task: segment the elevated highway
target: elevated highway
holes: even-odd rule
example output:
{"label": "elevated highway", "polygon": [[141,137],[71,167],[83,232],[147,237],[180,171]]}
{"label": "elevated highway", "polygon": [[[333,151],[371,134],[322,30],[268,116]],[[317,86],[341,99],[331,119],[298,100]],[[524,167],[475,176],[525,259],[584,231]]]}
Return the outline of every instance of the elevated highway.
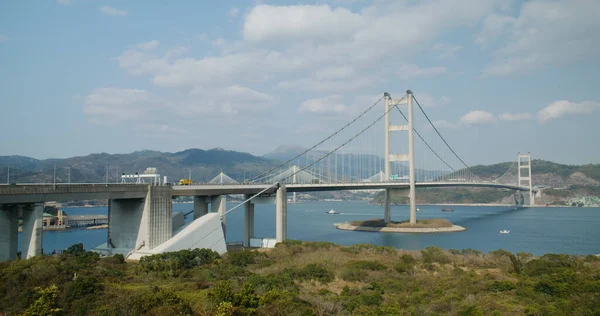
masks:
{"label": "elevated highway", "polygon": [[[59,184],[55,185],[49,184],[19,184],[15,185],[0,185],[0,204],[40,203],[52,201],[63,201],[105,199],[111,200],[118,199],[138,199],[145,198],[150,187],[148,184]],[[203,184],[196,185],[171,186],[169,191],[172,197],[185,196],[213,196],[237,194],[256,194],[272,186],[269,190],[265,191],[264,194],[274,194],[280,186],[269,184],[231,184],[227,185]],[[323,183],[301,184],[285,184],[287,192],[307,192],[330,191],[358,190],[397,189],[408,189],[410,184],[403,182],[366,182],[362,183]],[[493,183],[459,182],[416,182],[415,186],[424,188],[447,187],[471,187],[505,189],[520,191],[528,191],[529,187],[513,185]]]}

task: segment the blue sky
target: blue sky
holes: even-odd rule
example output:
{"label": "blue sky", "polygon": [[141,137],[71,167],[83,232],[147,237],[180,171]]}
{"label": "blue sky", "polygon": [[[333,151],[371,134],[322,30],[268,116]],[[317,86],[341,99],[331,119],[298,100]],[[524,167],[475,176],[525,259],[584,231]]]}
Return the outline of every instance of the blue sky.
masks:
{"label": "blue sky", "polygon": [[131,1],[49,0],[45,1],[1,1],[0,10],[0,155],[24,155],[39,158],[66,157],[97,152],[124,153],[144,149],[174,151],[190,148],[222,147],[262,155],[281,145],[309,146],[344,124],[387,90],[395,95],[410,88],[449,141],[469,164],[514,160],[517,152],[532,152],[533,157],[571,164],[600,163],[600,91],[597,86],[600,78],[600,1],[429,0],[425,1],[380,0],[284,1]]}

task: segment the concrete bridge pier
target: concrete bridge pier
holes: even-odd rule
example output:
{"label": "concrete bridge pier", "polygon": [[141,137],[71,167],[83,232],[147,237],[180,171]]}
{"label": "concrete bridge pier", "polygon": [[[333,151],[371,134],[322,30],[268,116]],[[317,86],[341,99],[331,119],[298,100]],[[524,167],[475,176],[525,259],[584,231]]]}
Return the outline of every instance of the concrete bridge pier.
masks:
{"label": "concrete bridge pier", "polygon": [[15,260],[17,255],[18,241],[18,216],[19,214],[18,205],[0,205],[0,261]]}
{"label": "concrete bridge pier", "polygon": [[21,258],[28,259],[42,254],[43,218],[44,205],[40,203],[36,203],[34,204],[29,204],[23,205],[22,212],[22,220],[23,218],[22,229]]}
{"label": "concrete bridge pier", "polygon": [[[407,197],[410,199],[410,189],[385,189],[384,206],[384,222],[386,223],[390,223],[391,221],[391,196],[394,195],[394,196]],[[410,210],[410,217],[412,220],[413,216],[413,212],[411,208]],[[416,213],[416,207],[415,209],[415,215]]]}
{"label": "concrete bridge pier", "polygon": [[[244,206],[244,232],[243,247],[250,247],[250,240],[254,235],[254,204],[252,201],[248,201]],[[245,195],[243,199],[248,199],[253,195]]]}
{"label": "concrete bridge pier", "polygon": [[207,214],[208,214],[208,203],[210,203],[210,198],[208,197],[198,196],[194,196],[193,200],[194,214],[193,212],[194,217],[193,218],[194,220]]}
{"label": "concrete bridge pier", "polygon": [[385,189],[384,202],[384,222],[388,225],[391,221],[390,198],[391,200],[391,189]]}
{"label": "concrete bridge pier", "polygon": [[146,197],[141,199],[113,199],[109,200],[109,222],[107,248],[114,248],[121,249],[122,253],[143,248],[150,250],[172,237],[172,207],[170,187],[150,186]]}
{"label": "concrete bridge pier", "polygon": [[284,185],[281,185],[276,193],[276,242],[284,242],[287,238],[287,191]]}
{"label": "concrete bridge pier", "polygon": [[223,231],[224,236],[226,236],[226,216],[222,215],[227,211],[226,208],[226,195],[219,195],[217,196],[212,196],[210,197],[211,201],[211,211],[214,213],[218,213],[220,217],[221,216],[222,216],[221,220]]}
{"label": "concrete bridge pier", "polygon": [[23,221],[22,225],[21,248],[21,259],[30,258],[42,254],[42,240],[43,204],[39,203],[28,203],[24,204],[0,205],[0,261],[13,260],[17,258],[18,242],[18,221],[21,216]]}

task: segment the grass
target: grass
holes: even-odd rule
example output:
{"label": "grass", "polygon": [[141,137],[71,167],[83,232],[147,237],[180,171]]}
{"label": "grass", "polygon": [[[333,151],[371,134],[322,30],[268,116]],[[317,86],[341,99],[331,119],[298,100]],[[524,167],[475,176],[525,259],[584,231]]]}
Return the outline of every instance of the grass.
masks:
{"label": "grass", "polygon": [[383,219],[369,219],[371,220],[355,221],[351,221],[350,225],[354,226],[365,227],[381,227],[404,228],[437,228],[452,227],[452,223],[450,221],[443,219],[427,219],[417,220],[417,224],[411,224],[407,221],[397,222],[393,221],[389,224],[386,224]]}

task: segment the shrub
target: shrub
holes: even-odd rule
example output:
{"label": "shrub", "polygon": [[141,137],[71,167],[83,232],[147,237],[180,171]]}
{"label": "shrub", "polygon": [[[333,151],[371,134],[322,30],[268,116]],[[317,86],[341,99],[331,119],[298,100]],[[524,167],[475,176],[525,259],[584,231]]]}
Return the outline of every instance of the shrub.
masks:
{"label": "shrub", "polygon": [[79,299],[89,294],[93,294],[102,291],[104,287],[103,286],[100,280],[95,277],[91,276],[92,277],[79,277],[75,279],[75,281],[67,285],[65,289],[65,301],[70,302]]}
{"label": "shrub", "polygon": [[284,273],[288,273],[293,279],[304,280],[313,280],[318,281],[322,283],[328,283],[334,280],[334,273],[322,265],[316,264],[307,264],[304,268],[300,269],[288,269],[284,270]]}
{"label": "shrub", "polygon": [[386,269],[386,266],[380,263],[375,261],[359,260],[352,260],[354,261],[349,261],[345,266],[350,269],[368,270],[375,271],[381,271]]}
{"label": "shrub", "polygon": [[504,281],[494,281],[488,288],[489,291],[496,292],[501,292],[508,291],[512,290],[516,288],[516,286],[513,282],[506,280]]}
{"label": "shrub", "polygon": [[82,243],[77,243],[79,244],[74,244],[69,247],[65,250],[64,249],[63,254],[68,255],[76,255],[80,254],[85,253],[84,246]]}
{"label": "shrub", "polygon": [[525,266],[524,270],[527,275],[532,276],[540,276],[546,274],[550,274],[564,272],[564,271],[576,269],[580,265],[575,258],[567,255],[546,254],[540,258],[529,261]]}
{"label": "shrub", "polygon": [[444,251],[440,248],[432,246],[430,246],[421,251],[423,259],[425,263],[432,263],[436,262],[442,264],[451,262],[450,261],[450,260]]}
{"label": "shrub", "polygon": [[478,256],[482,254],[481,251],[476,250],[469,248],[465,249],[462,249],[461,252],[462,255],[473,255]]}
{"label": "shrub", "polygon": [[226,262],[236,266],[242,267],[246,267],[248,265],[256,263],[255,257],[265,254],[254,251],[241,251],[239,252],[231,252],[227,254],[226,258]]}
{"label": "shrub", "polygon": [[360,306],[375,306],[380,305],[383,300],[380,292],[363,288],[364,289],[360,289],[356,288],[351,289],[347,286],[345,286],[342,291],[340,297],[343,305],[345,309],[352,312],[353,311]]}
{"label": "shrub", "polygon": [[141,267],[147,271],[163,272],[168,275],[178,276],[182,271],[197,266],[209,264],[220,258],[218,253],[209,249],[194,249],[192,250],[181,250],[176,252],[172,252],[142,257],[139,262]]}
{"label": "shrub", "polygon": [[248,277],[246,282],[250,283],[259,291],[265,292],[277,290],[282,290],[292,292],[297,292],[298,288],[293,279],[291,275],[287,273],[283,273],[281,274],[277,274],[264,276],[253,274]]}
{"label": "shrub", "polygon": [[367,274],[365,271],[357,269],[358,268],[351,268],[349,269],[345,269],[342,274],[342,279],[346,281],[353,282],[359,282],[365,280],[367,276]]}
{"label": "shrub", "polygon": [[416,259],[414,259],[411,255],[405,254],[403,254],[400,259],[400,262],[395,265],[394,268],[398,273],[408,273],[412,271],[416,263]]}
{"label": "shrub", "polygon": [[234,294],[228,280],[224,280],[216,283],[213,287],[209,292],[209,298],[216,304],[223,302],[233,302],[234,298]]}
{"label": "shrub", "polygon": [[217,315],[220,316],[233,316],[234,314],[233,310],[234,312],[233,305],[230,303],[232,302],[221,302],[218,304],[217,311]]}
{"label": "shrub", "polygon": [[35,290],[37,293],[37,299],[25,310],[24,315],[54,315],[62,312],[62,309],[59,308],[56,302],[56,300],[58,293],[58,288],[56,285],[52,285],[46,288],[37,287]]}
{"label": "shrub", "polygon": [[169,311],[169,314],[180,314],[182,315],[191,314],[191,308],[180,298],[172,292],[155,287],[152,291],[138,294],[132,298],[124,310],[117,310],[115,314],[141,315],[150,314],[153,310],[157,312],[153,314],[161,314],[161,312]]}
{"label": "shrub", "polygon": [[241,290],[240,294],[235,296],[236,305],[248,309],[252,309],[258,307],[260,298],[255,293],[255,289],[253,285],[249,282],[245,282]]}

